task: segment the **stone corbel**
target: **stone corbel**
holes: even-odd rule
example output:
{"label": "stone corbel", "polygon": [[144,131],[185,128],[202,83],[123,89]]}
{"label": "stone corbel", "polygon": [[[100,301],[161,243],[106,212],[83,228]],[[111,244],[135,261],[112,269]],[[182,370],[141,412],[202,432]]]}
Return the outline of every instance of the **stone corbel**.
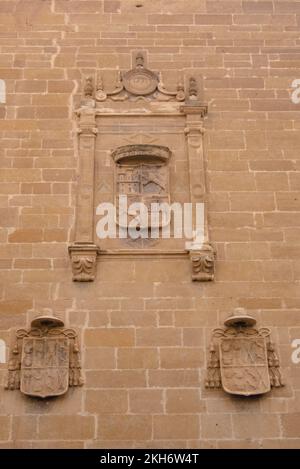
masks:
{"label": "stone corbel", "polygon": [[205,244],[199,249],[190,249],[189,252],[192,268],[192,281],[210,281],[214,280],[215,251],[213,247],[209,244]]}
{"label": "stone corbel", "polygon": [[75,238],[74,243],[69,246],[69,253],[71,260],[73,275],[73,281],[85,282],[94,280],[96,272],[96,261],[99,248],[94,243],[94,185],[95,143],[97,131],[94,106],[95,102],[92,97],[92,85],[90,80],[88,79],[84,90],[85,96],[80,109],[77,113],[79,117],[78,130],[79,176],[77,199]]}
{"label": "stone corbel", "polygon": [[96,245],[90,244],[85,244],[75,243],[69,247],[69,252],[71,260],[72,269],[73,277],[73,281],[85,282],[94,281],[96,274],[97,254],[98,256],[99,249]]}
{"label": "stone corbel", "polygon": [[[215,250],[209,241],[209,235],[207,215],[207,191],[205,173],[205,168],[203,144],[204,126],[204,118],[207,113],[207,106],[198,101],[196,82],[193,78],[190,78],[189,96],[185,103],[181,108],[181,112],[186,115],[186,123],[185,132],[189,166],[190,194],[190,199],[193,205],[193,222],[194,238],[187,248],[189,252],[191,262],[192,278],[193,281],[212,281],[214,278]],[[199,227],[196,226],[196,220],[195,207],[197,203],[204,203],[204,226],[200,228],[201,237],[199,237]]]}

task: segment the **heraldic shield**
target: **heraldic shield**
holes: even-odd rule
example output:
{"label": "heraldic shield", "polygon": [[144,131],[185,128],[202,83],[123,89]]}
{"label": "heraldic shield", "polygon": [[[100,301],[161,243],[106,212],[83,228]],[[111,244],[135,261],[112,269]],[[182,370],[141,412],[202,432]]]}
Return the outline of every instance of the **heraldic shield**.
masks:
{"label": "heraldic shield", "polygon": [[266,342],[264,337],[235,337],[231,338],[224,338],[220,340],[219,348],[220,358],[220,366],[222,385],[224,390],[229,393],[248,396],[253,395],[262,394],[270,391],[271,387],[268,367],[268,363]]}
{"label": "heraldic shield", "polygon": [[[160,204],[170,204],[169,181],[169,169],[167,164],[170,157],[171,153],[168,147],[144,144],[137,144],[133,145],[126,145],[118,148],[111,154],[115,163],[115,196],[117,225],[126,229],[132,220],[139,221],[138,225],[143,229],[149,227],[151,217],[151,226],[160,227],[165,224],[169,224],[169,219],[165,220],[160,211]],[[129,208],[134,203],[144,204],[147,210],[146,214],[139,214]]]}
{"label": "heraldic shield", "polygon": [[20,389],[22,393],[29,395],[41,397],[54,396],[60,395],[67,392],[69,383],[69,339],[64,337],[56,338],[27,338],[23,338],[23,344],[21,364],[21,376]]}
{"label": "heraldic shield", "polygon": [[68,390],[69,386],[78,386],[83,384],[77,338],[76,330],[63,328],[64,323],[60,320],[52,317],[40,317],[32,321],[30,330],[20,329],[16,331],[16,340],[10,355],[6,388],[11,390],[16,389],[20,389],[23,394],[43,398],[65,394]]}
{"label": "heraldic shield", "polygon": [[226,393],[243,396],[260,395],[269,392],[272,387],[279,387],[283,386],[278,357],[276,353],[275,348],[270,336],[272,332],[267,328],[255,329],[256,320],[247,314],[243,308],[237,308],[232,316],[231,316],[224,321],[225,329],[218,328],[213,331],[207,366],[207,376],[205,386],[208,388],[223,388]]}

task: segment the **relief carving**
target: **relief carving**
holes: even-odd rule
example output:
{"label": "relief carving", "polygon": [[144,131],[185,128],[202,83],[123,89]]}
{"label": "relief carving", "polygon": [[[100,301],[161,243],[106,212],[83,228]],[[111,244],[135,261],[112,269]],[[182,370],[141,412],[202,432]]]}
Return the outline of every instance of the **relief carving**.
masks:
{"label": "relief carving", "polygon": [[[202,95],[201,78],[179,73],[176,87],[169,89],[163,82],[162,74],[149,70],[146,66],[146,56],[144,52],[138,52],[134,57],[132,70],[123,71],[107,71],[94,75],[86,76],[83,85],[83,96],[79,107],[76,111],[78,126],[78,146],[79,168],[76,219],[73,243],[69,248],[74,281],[87,282],[95,279],[98,254],[113,255],[123,249],[122,244],[126,241],[129,247],[128,252],[138,253],[137,245],[141,242],[146,251],[150,245],[159,244],[160,249],[153,249],[153,253],[161,255],[163,251],[169,255],[176,254],[191,258],[192,281],[210,281],[214,279],[215,250],[210,244],[208,228],[203,136],[204,132],[204,119],[207,113],[207,105],[201,101]],[[154,208],[149,209],[152,203],[170,202],[170,190],[169,171],[173,179],[177,169],[177,158],[179,167],[187,163],[184,176],[189,187],[176,188],[176,181],[171,181],[171,187],[176,197],[194,205],[198,203],[205,205],[203,236],[197,236],[200,231],[193,212],[192,228],[193,236],[191,242],[184,243],[184,237],[178,241],[174,237],[170,242],[170,248],[167,240],[147,239],[146,229],[141,232],[145,239],[125,239],[119,217],[126,211],[118,202],[124,194],[128,199],[128,207],[134,202],[143,202],[148,209],[151,218],[159,219],[154,228],[171,227],[172,223]],[[104,240],[100,250],[96,238],[94,193],[97,200],[115,200],[117,222],[121,240]],[[163,144],[170,141],[172,134],[177,143],[174,147],[173,161],[169,169],[168,164],[171,153]],[[115,139],[117,149],[112,152],[114,163],[110,170],[111,162],[109,155],[111,149],[109,139]],[[130,120],[138,118],[142,125],[134,127]],[[150,116],[159,121],[159,125],[155,126],[149,120]],[[103,175],[95,172],[95,167],[103,169]],[[139,215],[134,216],[132,227],[139,220]],[[126,213],[129,224],[132,217],[131,213]],[[95,165],[95,148],[98,163]],[[145,222],[136,225],[143,228]],[[103,146],[97,141],[103,139]],[[108,174],[110,179],[103,180]],[[118,123],[115,127],[113,118]]]}
{"label": "relief carving", "polygon": [[73,281],[83,282],[87,282],[95,280],[96,273],[97,255],[100,249],[95,245],[90,245],[78,244],[74,243],[73,245],[69,246],[69,252],[71,260],[72,269],[73,277]]}
{"label": "relief carving", "polygon": [[250,316],[248,316],[243,308],[237,308],[234,314],[227,319],[224,323],[226,329],[214,329],[212,336],[212,340],[209,352],[209,358],[207,368],[206,388],[223,388],[226,393],[245,396],[258,395],[266,393],[270,391],[272,387],[282,387],[283,383],[279,366],[279,360],[270,336],[271,332],[268,328],[262,328],[258,329],[254,328],[256,320]]}
{"label": "relief carving", "polygon": [[81,386],[83,382],[81,371],[80,354],[76,330],[64,328],[64,322],[57,318],[48,316],[40,316],[32,321],[30,330],[20,329],[16,331],[15,341],[9,359],[7,380],[5,388],[9,390],[19,389],[23,394],[31,396],[43,398],[65,394],[68,390],[69,386]]}
{"label": "relief carving", "polygon": [[[115,150],[112,154],[113,159],[116,165],[115,170],[115,199],[117,210],[118,211],[120,197],[126,195],[128,206],[133,203],[138,202],[145,204],[150,215],[152,211],[152,204],[159,204],[170,201],[169,190],[169,172],[167,164],[169,158],[171,154],[170,150],[166,147],[154,145],[126,145]],[[118,213],[118,224],[122,218],[122,214]],[[126,218],[130,221],[131,215],[128,213]],[[147,227],[150,221],[148,220]],[[160,220],[159,225],[162,225]],[[143,228],[142,221],[141,228]]]}
{"label": "relief carving", "polygon": [[167,90],[163,84],[161,75],[153,72],[145,67],[145,59],[143,53],[141,51],[136,55],[134,68],[124,73],[118,72],[117,78],[113,90],[104,90],[103,77],[98,73],[96,88],[94,91],[93,81],[91,77],[88,77],[84,88],[84,94],[86,98],[95,97],[95,101],[102,102],[108,99],[115,101],[123,101],[128,100],[135,101],[139,99],[156,99],[160,101],[167,101],[172,100],[179,101],[184,101],[186,97],[183,83],[179,80],[176,91]]}
{"label": "relief carving", "polygon": [[210,281],[214,280],[215,251],[211,245],[207,244],[204,245],[198,250],[194,248],[190,250],[190,256],[192,267],[192,281]]}
{"label": "relief carving", "polygon": [[85,82],[84,91],[85,100],[83,109],[80,110],[77,133],[78,134],[79,164],[79,175],[77,199],[75,236],[74,243],[70,245],[68,249],[71,261],[73,277],[73,281],[85,282],[94,280],[96,273],[96,261],[99,248],[93,243],[94,237],[94,165],[95,141],[98,131],[96,125],[95,114],[93,108],[94,101],[92,97],[93,93],[93,82],[91,77],[88,77]]}
{"label": "relief carving", "polygon": [[189,98],[185,105],[181,107],[181,112],[186,113],[186,126],[184,130],[187,145],[189,169],[189,176],[191,200],[194,205],[199,204],[203,204],[204,209],[203,216],[203,225],[200,238],[196,225],[196,219],[193,220],[194,230],[194,238],[190,244],[188,249],[191,262],[192,276],[193,281],[214,281],[215,261],[216,254],[215,250],[209,241],[209,235],[207,209],[207,195],[204,159],[203,137],[204,133],[204,118],[207,112],[207,106],[198,102],[198,86],[195,78],[190,78],[188,94]]}

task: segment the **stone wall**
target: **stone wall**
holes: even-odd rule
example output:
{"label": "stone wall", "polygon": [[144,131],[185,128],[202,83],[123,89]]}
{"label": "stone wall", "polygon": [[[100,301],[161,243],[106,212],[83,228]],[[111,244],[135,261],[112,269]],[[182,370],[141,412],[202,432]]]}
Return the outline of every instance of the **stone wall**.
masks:
{"label": "stone wall", "polygon": [[[50,310],[80,332],[83,353],[84,387],[71,389],[64,397],[39,400],[3,389],[7,364],[0,364],[0,446],[4,448],[103,448],[107,447],[192,448],[249,448],[300,447],[300,365],[292,362],[292,340],[300,337],[300,223],[299,106],[291,101],[292,81],[300,77],[299,31],[300,2],[280,0],[8,0],[0,0],[0,77],[6,84],[6,103],[0,104],[1,164],[0,207],[0,338],[9,345],[12,328],[25,326],[37,314]],[[172,259],[132,258],[99,258],[96,281],[89,283],[73,283],[67,247],[73,241],[78,170],[74,112],[74,103],[81,93],[82,77],[99,69],[126,70],[132,68],[132,53],[140,49],[147,53],[148,68],[165,73],[166,79],[183,70],[203,77],[203,99],[209,104],[204,141],[209,201],[209,221],[210,237],[217,250],[215,282],[191,282],[189,258]],[[286,386],[263,396],[250,398],[232,397],[221,390],[205,390],[205,364],[212,329],[220,326],[235,307],[244,307],[257,319],[260,326],[270,327],[278,349]]]}

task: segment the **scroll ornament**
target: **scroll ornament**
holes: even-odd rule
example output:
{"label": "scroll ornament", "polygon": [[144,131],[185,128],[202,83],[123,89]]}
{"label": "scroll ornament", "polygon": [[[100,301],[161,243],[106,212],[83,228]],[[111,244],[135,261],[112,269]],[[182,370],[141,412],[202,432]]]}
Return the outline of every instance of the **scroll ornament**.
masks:
{"label": "scroll ornament", "polygon": [[124,101],[128,100],[135,101],[139,99],[147,99],[150,97],[162,101],[169,101],[173,99],[180,102],[185,100],[186,96],[183,83],[179,80],[175,91],[167,90],[163,83],[161,74],[157,74],[149,70],[145,66],[145,61],[143,53],[139,52],[136,56],[135,63],[135,67],[125,73],[119,72],[113,89],[109,91],[105,89],[102,76],[99,73],[95,81],[91,76],[86,77],[84,88],[84,98],[88,101],[94,97],[96,101],[101,102],[105,101],[109,98],[113,101]]}

